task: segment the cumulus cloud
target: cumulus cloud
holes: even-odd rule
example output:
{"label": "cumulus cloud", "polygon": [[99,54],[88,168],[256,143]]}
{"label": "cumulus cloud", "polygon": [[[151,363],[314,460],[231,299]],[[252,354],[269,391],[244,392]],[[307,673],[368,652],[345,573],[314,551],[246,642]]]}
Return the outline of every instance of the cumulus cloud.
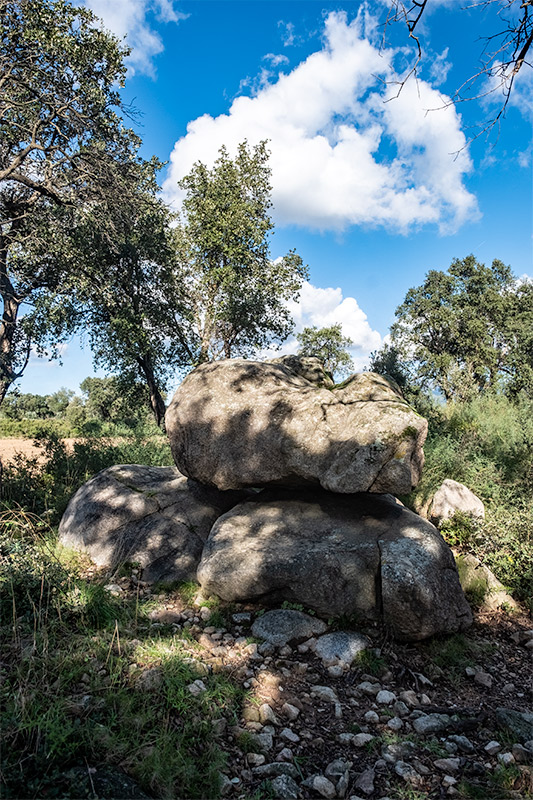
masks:
{"label": "cumulus cloud", "polygon": [[164,48],[161,36],[152,28],[151,17],[166,23],[177,23],[189,16],[176,9],[173,0],[110,0],[85,0],[85,5],[89,8],[101,19],[106,27],[120,39],[125,38],[125,43],[133,50],[127,61],[130,74],[137,72],[154,76],[153,60]]}
{"label": "cumulus cloud", "polygon": [[[370,352],[380,347],[382,342],[380,334],[371,328],[366,315],[353,297],[344,297],[341,288],[320,288],[304,281],[298,302],[291,301],[288,306],[295,323],[295,334],[300,332],[306,327],[315,326],[319,328],[328,327],[340,323],[343,335],[350,338],[354,344],[349,349],[355,365],[358,370],[367,364]],[[264,358],[297,352],[298,344],[295,336],[291,336],[278,351],[270,350],[262,354]]]}
{"label": "cumulus cloud", "polygon": [[[396,50],[380,48],[379,40],[374,42],[375,22],[362,12],[350,23],[345,12],[333,12],[325,20],[323,46],[287,74],[281,74],[259,87],[253,96],[238,96],[227,113],[214,118],[206,114],[188,123],[187,134],[175,143],[164,189],[168,201],[179,207],[182,197],[176,185],[197,160],[212,164],[222,143],[234,154],[238,143],[246,138],[251,145],[268,138],[271,156],[274,214],[277,224],[294,224],[320,230],[342,230],[350,226],[383,227],[403,232],[426,223],[436,224],[442,232],[455,231],[464,221],[478,216],[477,201],[464,185],[464,176],[472,168],[459,116],[453,106],[442,109],[444,97],[426,81],[409,82],[396,99],[385,102],[391,94],[390,80],[394,79],[393,64]],[[431,107],[442,110],[427,113]]]}

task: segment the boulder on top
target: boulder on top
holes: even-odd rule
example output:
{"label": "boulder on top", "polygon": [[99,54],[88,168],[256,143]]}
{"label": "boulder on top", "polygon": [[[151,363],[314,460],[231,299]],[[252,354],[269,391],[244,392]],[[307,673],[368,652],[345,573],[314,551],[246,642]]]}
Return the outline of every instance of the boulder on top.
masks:
{"label": "boulder on top", "polygon": [[316,489],[293,491],[270,489],[237,505],[216,522],[205,545],[197,576],[205,595],[214,594],[228,601],[255,601],[265,603],[296,602],[327,617],[355,614],[362,620],[383,620],[396,637],[409,640],[423,639],[437,633],[455,632],[466,628],[473,619],[461,588],[452,553],[435,527],[398,503],[391,497],[372,494],[336,495]]}
{"label": "boulder on top", "polygon": [[143,569],[143,579],[149,582],[194,580],[204,543],[215,520],[246,495],[242,492],[222,492],[187,479],[173,467],[153,467],[137,465],[118,465],[103,470],[81,487],[70,500],[59,527],[59,539],[62,544],[86,552],[97,565],[114,568],[123,562],[138,562]]}
{"label": "boulder on top", "polygon": [[405,402],[398,387],[383,377],[370,372],[357,374],[337,388],[324,388],[324,371],[308,369],[303,360],[294,356],[278,362],[258,362],[235,359],[201,365],[186,377],[178,389],[166,414],[166,426],[174,459],[179,469],[190,478],[225,490],[250,486],[319,484],[329,491],[343,493],[367,492],[403,494],[418,483],[423,462],[423,447],[428,423]]}
{"label": "boulder on top", "polygon": [[438,526],[444,521],[452,518],[457,511],[474,518],[481,519],[485,518],[485,511],[483,503],[468,487],[456,481],[449,479],[445,479],[434,495],[430,503],[427,517],[434,525]]}

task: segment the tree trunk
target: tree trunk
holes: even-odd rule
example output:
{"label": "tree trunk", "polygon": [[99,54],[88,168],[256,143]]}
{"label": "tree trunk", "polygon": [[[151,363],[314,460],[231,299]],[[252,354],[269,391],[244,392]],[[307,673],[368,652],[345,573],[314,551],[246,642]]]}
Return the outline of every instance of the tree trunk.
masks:
{"label": "tree trunk", "polygon": [[22,369],[15,371],[14,366],[16,354],[14,350],[14,338],[20,301],[16,296],[14,288],[7,274],[7,250],[3,247],[0,251],[0,293],[3,303],[2,319],[0,323],[0,404],[2,403],[10,386],[21,374],[28,361],[29,351],[24,359]]}
{"label": "tree trunk", "polygon": [[158,426],[164,428],[164,420],[166,411],[166,407],[155,377],[152,360],[148,354],[138,358],[137,361],[146,381],[150,395],[150,406]]}

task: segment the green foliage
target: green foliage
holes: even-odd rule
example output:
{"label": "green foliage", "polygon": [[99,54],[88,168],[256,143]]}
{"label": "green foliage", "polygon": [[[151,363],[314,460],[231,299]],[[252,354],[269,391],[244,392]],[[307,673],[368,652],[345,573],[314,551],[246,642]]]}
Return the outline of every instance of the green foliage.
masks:
{"label": "green foliage", "polygon": [[273,226],[269,213],[271,193],[269,155],[265,141],[250,149],[245,141],[239,145],[235,159],[231,159],[223,146],[211,170],[199,161],[179,185],[186,194],[183,205],[183,216],[178,231],[178,248],[186,279],[187,304],[193,311],[193,329],[196,355],[194,363],[253,354],[273,342],[282,342],[293,328],[286,301],[297,299],[301,285],[308,273],[300,257],[293,252],[274,262],[270,257],[270,237]]}
{"label": "green foliage", "polygon": [[388,343],[384,343],[381,349],[371,353],[368,370],[382,375],[395,381],[405,395],[416,391],[415,387],[410,383],[408,366],[403,362],[398,348]]}
{"label": "green foliage", "polygon": [[[98,208],[104,219],[107,207],[130,193],[131,173],[137,170],[136,155],[140,140],[124,126],[119,114],[122,105],[119,91],[125,78],[124,50],[85,7],[76,7],[63,0],[0,0],[0,77],[2,88],[0,99],[1,168],[0,173],[0,261],[2,278],[0,289],[5,311],[0,333],[0,401],[11,384],[24,372],[32,343],[41,354],[58,355],[58,343],[78,326],[80,307],[77,292],[82,270],[72,270],[72,232],[80,208]],[[27,311],[20,315],[21,304],[25,302]]]}
{"label": "green foliage", "polygon": [[355,663],[362,671],[379,677],[387,667],[387,661],[381,656],[376,655],[373,649],[366,649],[359,653],[356,658]]}
{"label": "green foliage", "polygon": [[403,303],[396,311],[397,320],[391,330],[393,352],[406,364],[411,361],[411,381],[441,391],[447,399],[469,400],[481,391],[502,386],[511,396],[523,391],[530,394],[533,381],[533,283],[518,282],[508,266],[495,259],[490,268],[480,263],[471,255],[461,260],[455,258],[447,272],[430,271],[422,285],[409,290]]}
{"label": "green foliage", "polygon": [[347,349],[353,344],[351,339],[342,335],[342,327],[339,323],[329,327],[319,328],[315,326],[307,327],[296,335],[298,343],[298,353],[305,356],[316,356],[322,361],[327,372],[335,376],[344,376],[350,374],[354,371],[353,361]]}
{"label": "green foliage", "polygon": [[3,484],[3,501],[5,506],[44,515],[51,524],[58,523],[72,494],[91,477],[104,468],[121,463],[139,463],[156,466],[173,465],[167,439],[161,435],[145,437],[144,431],[140,430],[133,435],[117,440],[97,438],[86,438],[74,444],[72,452],[68,450],[65,444],[56,434],[44,433],[35,441],[43,450],[42,458],[31,458],[21,455],[4,467]]}

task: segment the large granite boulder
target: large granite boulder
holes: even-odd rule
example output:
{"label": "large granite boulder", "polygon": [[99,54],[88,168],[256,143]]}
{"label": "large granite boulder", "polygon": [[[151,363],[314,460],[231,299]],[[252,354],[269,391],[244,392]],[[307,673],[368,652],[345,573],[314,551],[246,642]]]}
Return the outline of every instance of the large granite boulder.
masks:
{"label": "large granite boulder", "polygon": [[435,527],[404,507],[392,497],[368,494],[336,495],[319,490],[293,491],[270,489],[234,507],[216,522],[207,540],[197,574],[204,595],[215,594],[228,601],[255,601],[264,603],[297,602],[325,616],[357,615],[362,621],[382,619],[396,637],[409,640],[420,640],[437,633],[455,632],[466,628],[473,619],[462,591],[452,553]]}
{"label": "large granite boulder", "polygon": [[429,520],[435,525],[440,526],[442,522],[451,519],[457,511],[476,519],[484,519],[485,511],[483,502],[465,485],[450,479],[445,479],[432,498],[427,515]]}
{"label": "large granite boulder", "polygon": [[59,527],[59,540],[64,545],[86,552],[97,565],[113,568],[124,562],[139,562],[143,569],[143,579],[149,582],[194,580],[205,541],[213,524],[220,515],[227,511],[246,495],[242,492],[221,492],[211,487],[205,487],[183,476],[173,467],[152,467],[136,465],[118,465],[103,470],[81,487],[70,500]]}
{"label": "large granite boulder", "polygon": [[401,494],[409,492],[418,482],[423,462],[423,446],[428,424],[405,402],[398,387],[383,377],[369,372],[355,375],[337,388],[329,389],[322,386],[324,371],[314,374],[306,366],[298,367],[298,357],[279,362],[258,362],[235,359],[201,365],[186,377],[175,394],[166,415],[166,426],[174,459],[179,469],[190,478],[223,490],[249,486],[318,484],[330,491],[342,493],[369,492]]}

